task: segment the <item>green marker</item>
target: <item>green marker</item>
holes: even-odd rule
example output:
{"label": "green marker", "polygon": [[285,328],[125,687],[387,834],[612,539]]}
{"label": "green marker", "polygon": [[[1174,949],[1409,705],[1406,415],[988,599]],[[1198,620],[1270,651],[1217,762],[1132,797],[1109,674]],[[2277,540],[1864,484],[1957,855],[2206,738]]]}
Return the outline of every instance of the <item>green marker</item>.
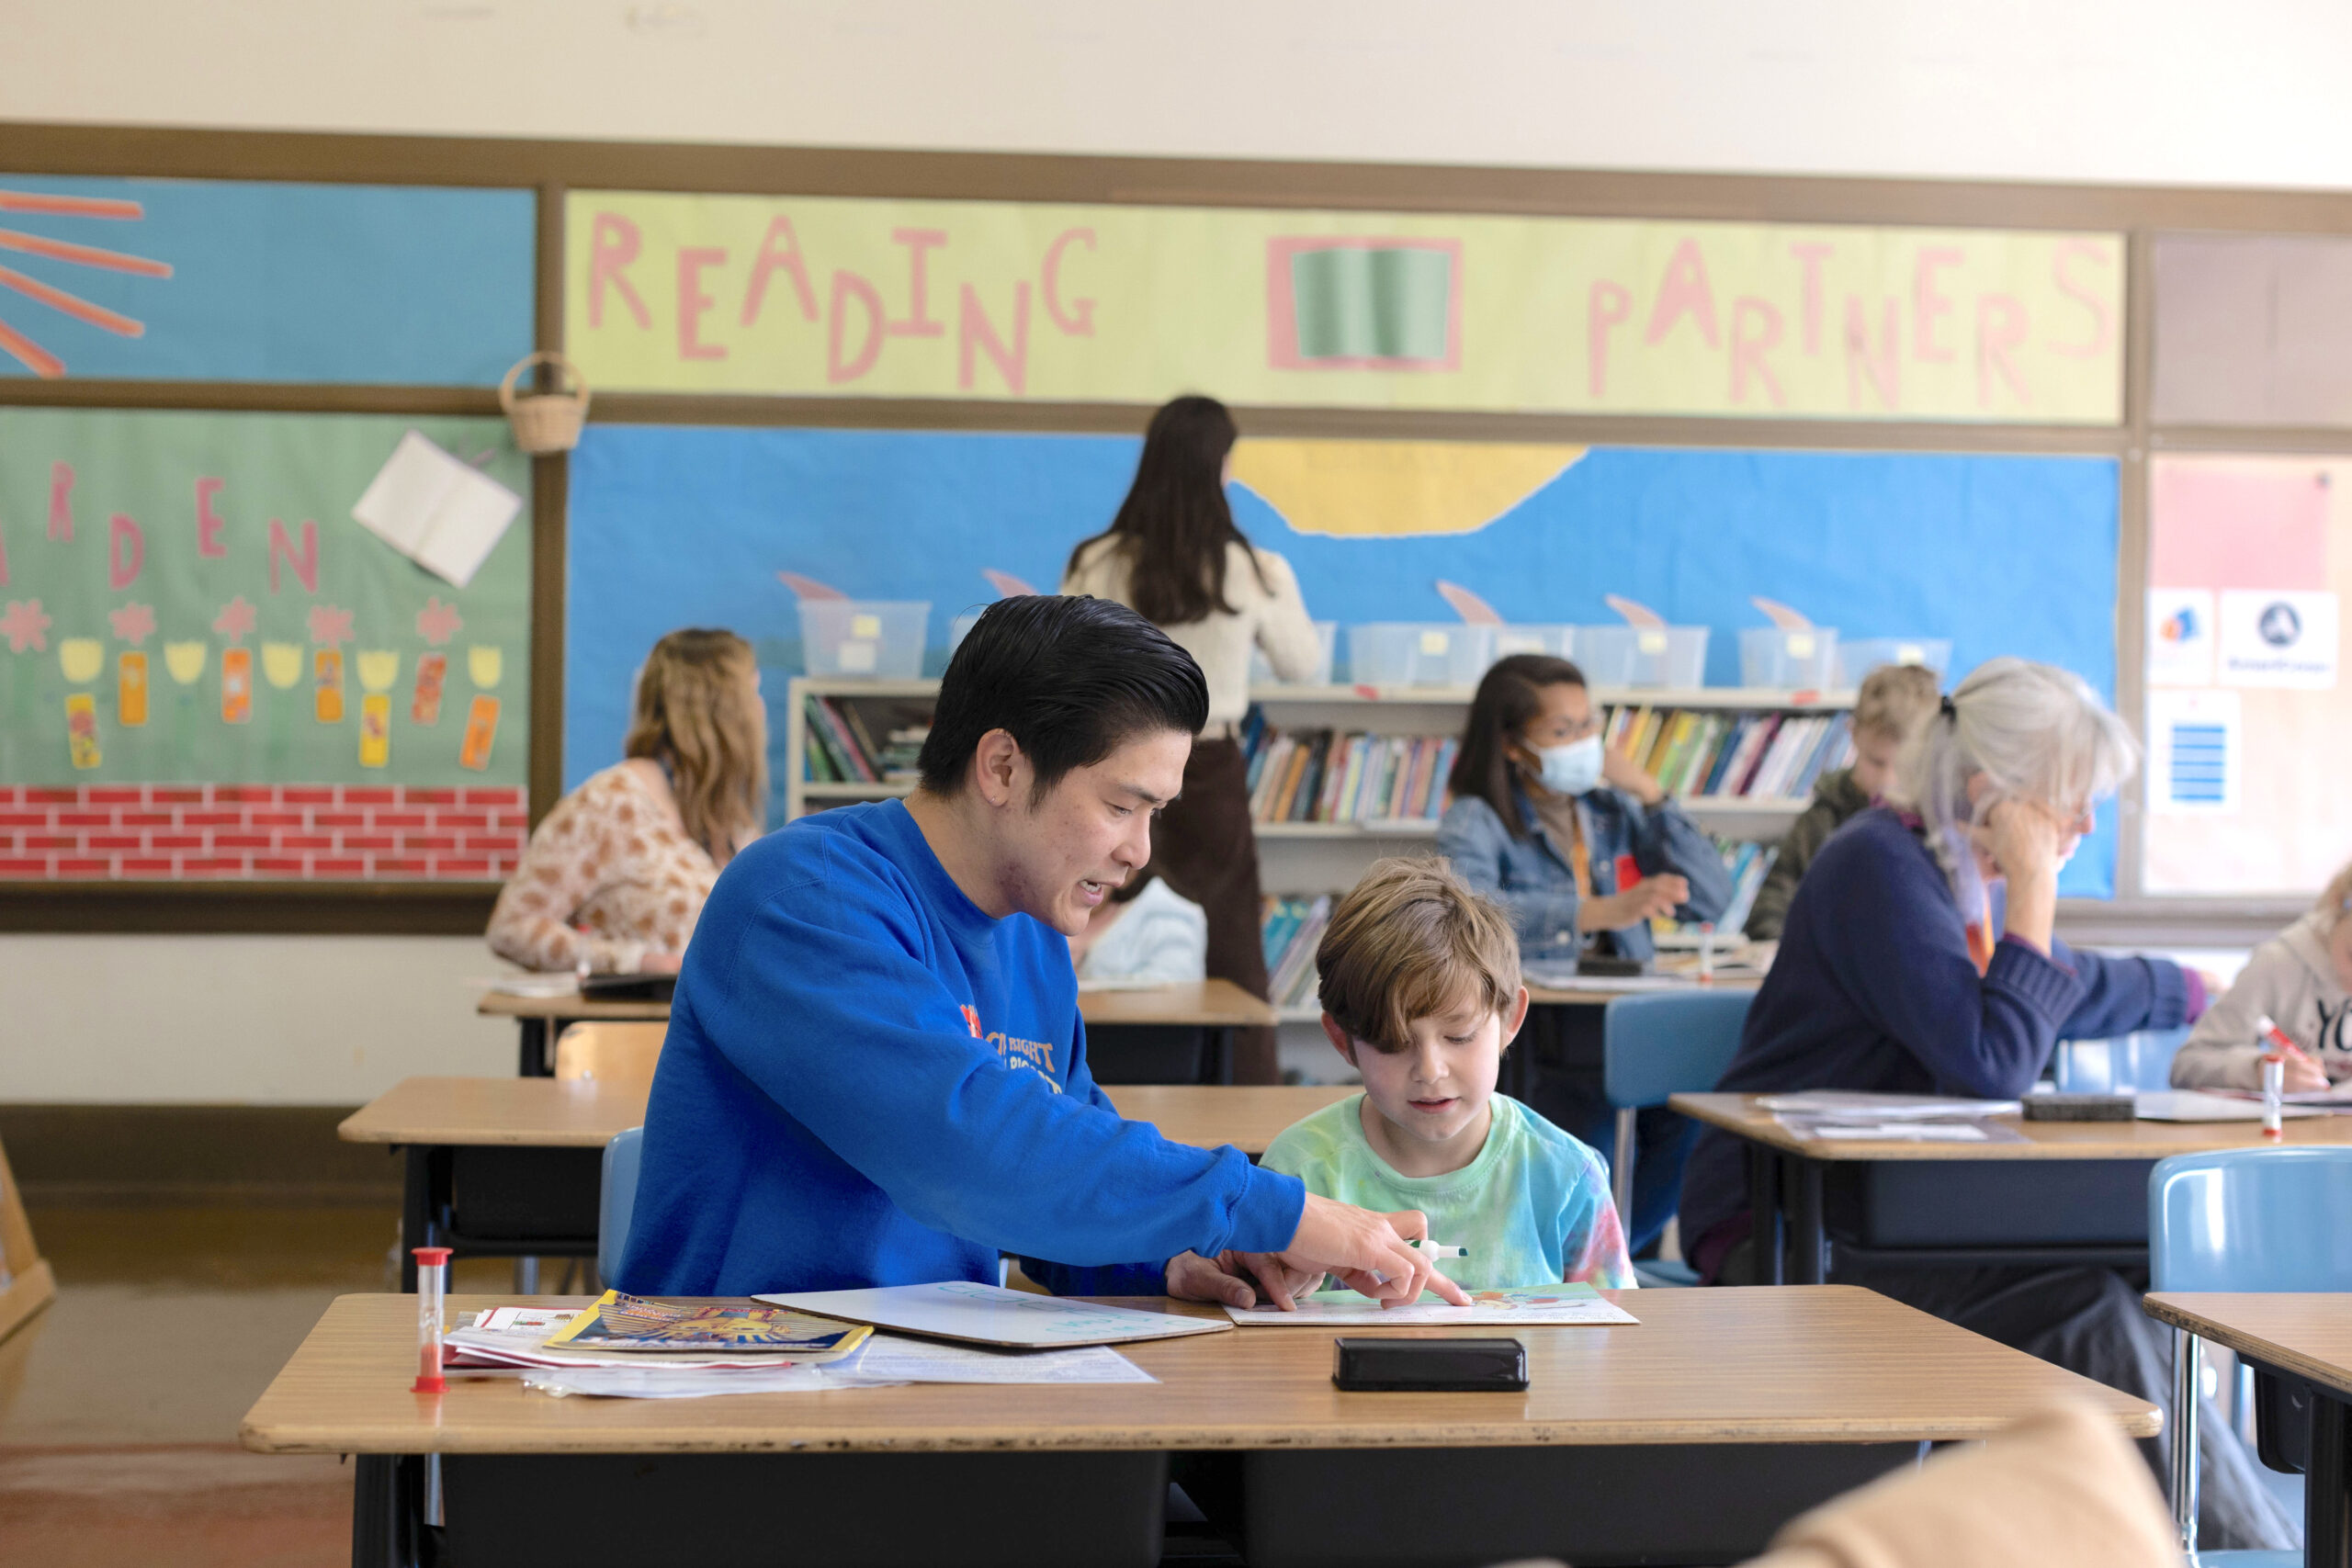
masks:
{"label": "green marker", "polygon": [[1410,1240],[1407,1245],[1419,1250],[1425,1256],[1432,1258],[1464,1258],[1469,1257],[1468,1248],[1460,1247],[1422,1240]]}

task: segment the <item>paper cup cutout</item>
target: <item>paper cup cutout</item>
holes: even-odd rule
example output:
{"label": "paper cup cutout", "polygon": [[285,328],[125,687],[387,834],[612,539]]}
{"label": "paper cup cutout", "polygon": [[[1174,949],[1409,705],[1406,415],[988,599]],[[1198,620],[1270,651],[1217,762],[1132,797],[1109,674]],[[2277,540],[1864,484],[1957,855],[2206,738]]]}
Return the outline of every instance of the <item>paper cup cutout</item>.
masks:
{"label": "paper cup cutout", "polygon": [[166,643],[164,649],[166,669],[175,682],[182,685],[193,684],[200,678],[206,666],[209,645],[201,641]]}
{"label": "paper cup cutout", "polygon": [[472,646],[468,649],[468,670],[470,682],[479,688],[495,688],[503,676],[503,649],[494,646]]}
{"label": "paper cup cutout", "polygon": [[69,637],[60,641],[59,653],[61,668],[67,682],[77,684],[87,683],[96,680],[104,669],[104,645],[98,638]]}
{"label": "paper cup cutout", "polygon": [[397,650],[360,650],[356,656],[356,671],[363,691],[369,693],[388,693],[397,682],[401,655]]}
{"label": "paper cup cutout", "polygon": [[265,677],[273,688],[282,690],[290,689],[300,682],[303,674],[304,649],[300,644],[265,643],[262,648],[262,665]]}

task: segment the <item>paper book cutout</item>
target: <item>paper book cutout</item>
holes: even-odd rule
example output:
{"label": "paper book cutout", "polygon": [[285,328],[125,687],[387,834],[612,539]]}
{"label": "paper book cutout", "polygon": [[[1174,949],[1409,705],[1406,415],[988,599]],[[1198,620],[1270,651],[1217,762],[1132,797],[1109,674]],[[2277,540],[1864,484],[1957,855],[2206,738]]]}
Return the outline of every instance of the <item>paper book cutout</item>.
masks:
{"label": "paper book cutout", "polygon": [[413,430],[406,434],[352,510],[354,518],[409,558],[460,588],[467,586],[521,508],[521,497]]}

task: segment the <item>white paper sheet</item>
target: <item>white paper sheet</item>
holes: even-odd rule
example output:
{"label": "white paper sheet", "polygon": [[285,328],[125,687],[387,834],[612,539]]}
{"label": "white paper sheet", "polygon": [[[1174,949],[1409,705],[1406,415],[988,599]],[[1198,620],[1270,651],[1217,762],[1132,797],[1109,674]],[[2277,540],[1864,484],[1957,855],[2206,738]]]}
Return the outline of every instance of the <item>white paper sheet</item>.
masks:
{"label": "white paper sheet", "polygon": [[467,585],[522,506],[521,497],[412,430],[405,434],[353,509],[353,517],[411,559],[461,588]]}
{"label": "white paper sheet", "polygon": [[552,1369],[525,1371],[522,1383],[526,1390],[560,1396],[577,1395],[632,1398],[673,1399],[763,1393],[820,1393],[831,1388],[884,1386],[881,1382],[822,1367],[795,1366],[768,1370],[722,1371],[673,1371],[663,1369],[612,1368]]}
{"label": "white paper sheet", "polygon": [[[2259,1122],[2263,1117],[2259,1099],[2245,1100],[2193,1090],[2168,1090],[2136,1094],[2133,1111],[2139,1120],[2178,1122]],[[2327,1114],[2306,1106],[2288,1105],[2282,1107],[2283,1119],[2301,1119]]]}
{"label": "white paper sheet", "polygon": [[1585,1283],[1471,1292],[1472,1307],[1456,1307],[1430,1294],[1409,1306],[1388,1307],[1351,1292],[1320,1292],[1301,1299],[1293,1313],[1272,1307],[1224,1308],[1235,1324],[1253,1327],[1293,1327],[1505,1326],[1635,1325],[1639,1320]]}
{"label": "white paper sheet", "polygon": [[1223,1330],[1228,1326],[1215,1320],[1078,1302],[967,1281],[942,1281],[917,1285],[843,1291],[762,1294],[756,1300],[843,1320],[936,1337],[1019,1348],[1060,1348],[1153,1339]]}
{"label": "white paper sheet", "polygon": [[1009,1384],[1148,1383],[1159,1381],[1115,1350],[1104,1346],[1039,1351],[1001,1351],[876,1334],[861,1349],[855,1369],[862,1376],[896,1382]]}

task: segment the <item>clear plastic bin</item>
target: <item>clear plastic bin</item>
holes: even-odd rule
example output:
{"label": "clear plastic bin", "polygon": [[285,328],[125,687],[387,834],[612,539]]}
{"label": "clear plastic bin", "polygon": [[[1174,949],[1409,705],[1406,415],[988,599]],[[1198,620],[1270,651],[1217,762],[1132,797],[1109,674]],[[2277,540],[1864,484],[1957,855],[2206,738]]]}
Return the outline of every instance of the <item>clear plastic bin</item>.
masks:
{"label": "clear plastic bin", "polygon": [[1919,664],[1929,668],[1940,677],[1948,672],[1952,646],[1950,638],[1873,637],[1848,640],[1838,649],[1837,684],[1839,689],[1853,690],[1871,671],[1883,665]]}
{"label": "clear plastic bin", "polygon": [[[1316,620],[1313,624],[1319,639],[1320,649],[1317,668],[1308,680],[1298,684],[1327,685],[1331,683],[1337,628],[1337,622]],[[1251,686],[1281,684],[1262,651],[1252,647],[1248,680]]]}
{"label": "clear plastic bin", "polygon": [[806,671],[812,675],[893,678],[911,678],[920,674],[930,602],[879,602],[802,599],[798,604]]}
{"label": "clear plastic bin", "polygon": [[1497,627],[1456,623],[1389,623],[1361,625],[1349,628],[1350,678],[1354,683],[1388,687],[1415,686],[1473,686],[1494,661]]}
{"label": "clear plastic bin", "polygon": [[1710,628],[1702,626],[1640,627],[1619,626],[1580,626],[1575,628],[1576,658],[1590,683],[1600,686],[1699,688],[1703,685]]}
{"label": "clear plastic bin", "polygon": [[956,649],[977,624],[982,612],[968,612],[954,616],[951,621],[948,652],[951,659]]}
{"label": "clear plastic bin", "polygon": [[1523,653],[1544,654],[1562,659],[1573,659],[1575,627],[1567,625],[1507,625],[1497,628],[1496,655],[1498,659]]}
{"label": "clear plastic bin", "polygon": [[1775,626],[1741,628],[1739,635],[1741,682],[1744,687],[1782,690],[1824,690],[1831,688],[1836,675],[1838,632],[1835,628],[1816,627],[1786,629]]}

